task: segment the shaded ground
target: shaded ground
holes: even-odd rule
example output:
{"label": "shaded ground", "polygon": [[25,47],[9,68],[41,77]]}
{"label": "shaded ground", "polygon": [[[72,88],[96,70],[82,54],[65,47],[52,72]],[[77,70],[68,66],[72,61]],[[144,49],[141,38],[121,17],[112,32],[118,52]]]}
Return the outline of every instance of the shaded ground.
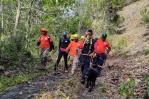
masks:
{"label": "shaded ground", "polygon": [[[127,46],[126,50],[128,50],[132,56],[123,57],[119,56],[112,57],[107,60],[107,62],[103,69],[102,74],[97,80],[97,84],[95,89],[92,93],[88,93],[86,87],[85,89],[83,85],[81,85],[79,80],[80,78],[80,71],[79,69],[75,76],[71,76],[67,73],[63,73],[56,75],[51,74],[50,72],[48,76],[45,76],[37,78],[30,82],[28,82],[11,87],[7,90],[4,92],[0,94],[0,99],[33,99],[37,98],[37,96],[41,97],[46,94],[46,98],[47,97],[52,95],[48,93],[61,93],[61,97],[65,97],[64,99],[68,96],[72,99],[123,99],[125,98],[120,96],[118,91],[119,85],[123,80],[123,78],[124,74],[128,74],[129,78],[134,79],[136,83],[135,86],[135,91],[134,93],[137,99],[141,99],[143,98],[146,87],[146,86],[143,80],[145,76],[148,76],[149,70],[149,56],[137,55],[136,56],[137,52],[142,52],[144,47],[149,45],[141,39],[140,39],[144,34],[147,38],[148,36],[148,31],[146,27],[146,25],[142,24],[140,13],[141,10],[149,4],[148,0],[140,0],[138,1],[133,3],[123,8],[121,12],[119,13],[125,18],[124,23],[121,24],[124,29],[125,29],[124,33],[119,36],[126,37],[129,43],[130,42],[131,43]],[[57,98],[60,99],[62,98]]]}
{"label": "shaded ground", "polygon": [[65,74],[57,74],[56,76],[53,74],[50,75],[37,78],[36,77],[33,81],[24,83],[22,84],[20,84],[16,86],[14,86],[5,91],[4,93],[0,94],[0,99],[34,99],[35,97],[36,96],[43,91],[43,92],[47,91],[51,91],[55,90],[55,89],[57,86],[57,82],[58,82],[63,79],[67,79],[67,75]]}
{"label": "shaded ground", "polygon": [[[70,99],[124,99],[119,95],[118,88],[120,83],[123,79],[123,74],[128,73],[130,78],[135,79],[136,83],[135,91],[136,89],[135,95],[136,95],[141,99],[144,95],[145,87],[146,87],[143,81],[144,77],[148,74],[149,70],[149,66],[145,60],[144,62],[144,57],[138,56],[137,55],[135,59],[132,55],[128,58],[116,57],[109,58],[109,59],[104,67],[104,71],[103,69],[102,74],[97,80],[97,84],[96,87],[94,91],[90,93],[88,93],[87,89],[82,85],[81,85],[79,80],[80,78],[79,68],[78,71],[75,76],[70,76],[69,73],[65,73],[61,71],[61,73],[56,75],[50,73],[48,76],[38,77],[40,78],[35,78],[33,81],[14,86],[5,91],[4,93],[0,94],[0,99],[34,99],[38,96],[42,97],[42,95],[47,94],[49,95],[46,96],[52,96],[47,93],[53,93],[55,94],[56,92],[60,93],[64,93],[64,95],[70,97]],[[57,98],[60,99],[62,98]]]}
{"label": "shaded ground", "polygon": [[120,57],[114,58],[110,58],[112,59],[107,60],[107,64],[106,64],[102,73],[101,77],[98,78],[97,83],[96,89],[90,94],[86,93],[86,91],[85,91],[79,95],[82,97],[79,99],[103,99],[98,96],[104,97],[102,98],[105,99],[122,99],[125,97],[121,97],[118,90],[120,84],[123,80],[123,78],[124,74],[128,74],[129,78],[134,79],[135,81],[135,88],[134,95],[135,95],[137,99],[142,99],[144,97],[144,93],[146,88],[144,81],[143,81],[145,76],[148,76],[149,69],[149,65],[147,60],[146,62],[144,59],[146,57],[140,56],[139,55],[134,58],[135,57],[131,56],[128,58]]}

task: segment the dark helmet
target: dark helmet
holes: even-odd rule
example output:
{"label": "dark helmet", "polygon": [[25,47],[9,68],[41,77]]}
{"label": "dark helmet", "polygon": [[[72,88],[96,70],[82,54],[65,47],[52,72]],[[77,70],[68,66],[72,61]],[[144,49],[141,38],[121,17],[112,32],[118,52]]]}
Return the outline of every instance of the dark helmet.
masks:
{"label": "dark helmet", "polygon": [[63,36],[68,34],[67,33],[67,32],[63,32]]}
{"label": "dark helmet", "polygon": [[108,38],[107,37],[107,36],[106,32],[102,32],[101,38],[102,37],[104,39]]}

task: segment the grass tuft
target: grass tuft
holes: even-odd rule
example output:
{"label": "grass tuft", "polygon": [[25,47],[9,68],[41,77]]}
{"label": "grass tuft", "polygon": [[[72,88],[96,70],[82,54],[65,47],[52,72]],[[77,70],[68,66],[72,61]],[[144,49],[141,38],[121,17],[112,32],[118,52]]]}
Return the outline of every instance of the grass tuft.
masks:
{"label": "grass tuft", "polygon": [[142,17],[142,21],[146,22],[144,23],[149,23],[149,10],[147,9],[143,9],[140,13],[140,14]]}

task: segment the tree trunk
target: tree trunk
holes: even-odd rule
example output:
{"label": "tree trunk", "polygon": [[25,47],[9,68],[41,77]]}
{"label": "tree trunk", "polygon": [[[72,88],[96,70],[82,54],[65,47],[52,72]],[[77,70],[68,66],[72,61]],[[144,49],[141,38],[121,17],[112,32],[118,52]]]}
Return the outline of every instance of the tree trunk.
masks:
{"label": "tree trunk", "polygon": [[4,28],[4,24],[3,11],[3,0],[1,0],[0,12],[1,14],[1,25],[0,29],[1,27],[1,31],[2,33]]}
{"label": "tree trunk", "polygon": [[30,33],[31,21],[30,22],[31,17],[32,7],[34,3],[36,0],[32,0],[30,4],[30,5],[28,13],[27,24],[28,22],[28,29],[27,29]]}
{"label": "tree trunk", "polygon": [[16,9],[17,13],[16,11],[16,17],[14,29],[14,36],[16,36],[17,28],[19,22],[20,14],[20,7],[21,3],[20,5],[20,0],[17,0],[17,11]]}

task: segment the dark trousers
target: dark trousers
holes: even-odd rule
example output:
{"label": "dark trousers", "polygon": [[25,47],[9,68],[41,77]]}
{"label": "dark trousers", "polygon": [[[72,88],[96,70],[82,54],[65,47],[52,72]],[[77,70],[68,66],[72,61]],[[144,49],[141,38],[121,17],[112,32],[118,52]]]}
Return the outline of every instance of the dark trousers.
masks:
{"label": "dark trousers", "polygon": [[81,58],[81,68],[82,76],[82,80],[85,80],[87,76],[90,65],[90,57],[88,56],[82,55]]}
{"label": "dark trousers", "polygon": [[102,66],[104,63],[107,57],[106,54],[102,53],[104,54],[97,54],[97,56],[96,57],[92,59],[91,63],[94,65],[97,65]]}
{"label": "dark trousers", "polygon": [[58,57],[55,67],[55,69],[57,69],[57,65],[58,66],[60,61],[63,55],[64,59],[65,68],[67,71],[68,67],[67,62],[68,53],[64,52],[62,52],[60,51],[58,55]]}

